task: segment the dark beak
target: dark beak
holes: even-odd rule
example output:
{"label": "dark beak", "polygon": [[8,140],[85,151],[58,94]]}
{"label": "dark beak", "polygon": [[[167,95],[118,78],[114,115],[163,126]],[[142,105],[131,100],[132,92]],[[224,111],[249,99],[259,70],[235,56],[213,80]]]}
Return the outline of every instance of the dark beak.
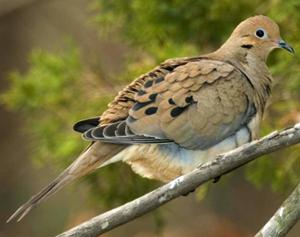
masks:
{"label": "dark beak", "polygon": [[278,43],[279,47],[288,51],[293,54],[295,53],[295,50],[283,40],[280,40]]}

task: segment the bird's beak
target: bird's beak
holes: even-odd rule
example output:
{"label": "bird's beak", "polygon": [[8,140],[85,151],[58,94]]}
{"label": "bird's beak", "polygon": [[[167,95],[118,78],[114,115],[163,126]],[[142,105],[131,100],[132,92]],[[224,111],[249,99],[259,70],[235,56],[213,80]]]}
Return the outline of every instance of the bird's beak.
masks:
{"label": "bird's beak", "polygon": [[294,47],[292,47],[283,40],[282,39],[278,41],[278,44],[279,48],[285,49],[286,50],[293,54],[295,53],[295,50],[292,48]]}

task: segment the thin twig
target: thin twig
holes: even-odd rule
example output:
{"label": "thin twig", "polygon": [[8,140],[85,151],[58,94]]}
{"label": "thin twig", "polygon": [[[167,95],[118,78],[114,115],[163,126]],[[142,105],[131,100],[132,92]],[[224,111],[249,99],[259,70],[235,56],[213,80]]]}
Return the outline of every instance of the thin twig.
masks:
{"label": "thin twig", "polygon": [[185,175],[181,176],[157,189],[119,207],[97,216],[57,236],[58,237],[96,237],[103,233],[115,228],[136,218],[147,213],[172,200],[195,189],[204,183],[231,171],[263,155],[292,145],[300,142],[300,124],[296,124],[294,127],[278,132],[274,132],[262,138],[262,139],[251,142],[231,151],[218,156],[215,160],[199,167],[193,171]]}
{"label": "thin twig", "polygon": [[282,205],[271,218],[264,226],[255,236],[256,237],[282,237],[286,235],[289,231],[297,222],[300,218],[300,182],[298,185],[292,193],[284,202]]}

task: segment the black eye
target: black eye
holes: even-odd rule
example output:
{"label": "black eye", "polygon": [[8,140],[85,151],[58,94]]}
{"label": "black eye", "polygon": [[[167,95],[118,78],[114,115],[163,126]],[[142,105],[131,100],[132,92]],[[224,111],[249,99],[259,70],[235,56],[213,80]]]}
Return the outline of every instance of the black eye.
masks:
{"label": "black eye", "polygon": [[259,28],[256,32],[256,36],[260,38],[262,38],[266,35],[265,34],[264,30],[260,29]]}

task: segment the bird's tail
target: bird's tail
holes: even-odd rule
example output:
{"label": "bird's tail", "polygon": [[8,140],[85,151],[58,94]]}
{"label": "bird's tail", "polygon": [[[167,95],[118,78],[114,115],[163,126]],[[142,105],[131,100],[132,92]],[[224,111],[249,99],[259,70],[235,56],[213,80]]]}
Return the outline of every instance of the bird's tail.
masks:
{"label": "bird's tail", "polygon": [[16,210],[13,214],[7,221],[8,222],[14,219],[20,220],[29,213],[29,211],[41,202],[51,195],[55,193],[67,184],[74,180],[91,172],[98,168],[102,164],[114,156],[127,146],[103,143],[97,141],[85,150],[75,161],[47,186],[43,188],[40,192],[33,196],[24,204]]}

